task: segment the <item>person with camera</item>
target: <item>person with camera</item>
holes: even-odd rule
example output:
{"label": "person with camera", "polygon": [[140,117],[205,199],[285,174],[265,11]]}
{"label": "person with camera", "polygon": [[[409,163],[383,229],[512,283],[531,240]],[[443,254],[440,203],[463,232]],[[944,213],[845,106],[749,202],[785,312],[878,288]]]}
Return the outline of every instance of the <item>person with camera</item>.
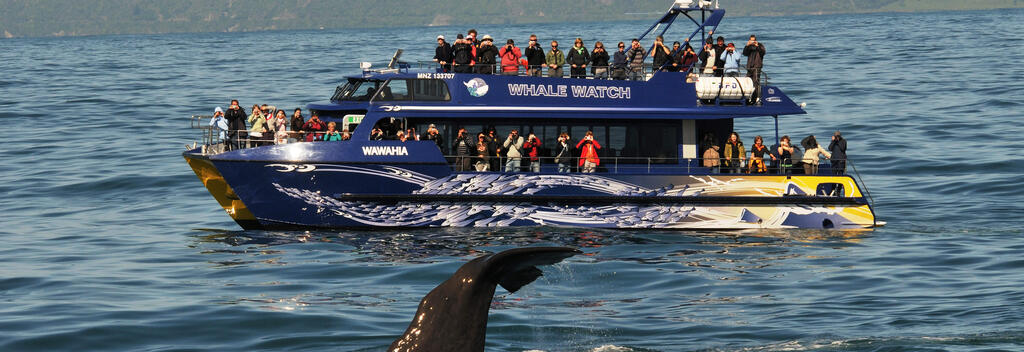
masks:
{"label": "person with camera", "polygon": [[304,131],[309,131],[306,135],[306,141],[308,142],[319,141],[323,140],[323,131],[326,131],[327,126],[321,119],[320,121],[318,114],[314,111],[311,116],[310,120],[305,123],[301,129]]}
{"label": "person with camera", "polygon": [[527,137],[526,141],[523,145],[523,151],[527,157],[529,155],[529,168],[531,172],[540,172],[540,168],[541,164],[538,157],[540,147],[542,146],[540,139],[536,137],[534,133],[530,132]]}
{"label": "person with camera", "polygon": [[422,136],[419,140],[433,141],[437,145],[438,149],[444,153],[443,146],[443,137],[439,133],[438,129],[437,129],[435,124],[430,124],[426,132]]}
{"label": "person with camera", "polygon": [[566,56],[566,61],[570,66],[570,78],[586,78],[586,68],[590,61],[590,55],[585,47],[581,38],[576,38],[574,44],[573,48],[571,48]]}
{"label": "person with camera", "polygon": [[476,65],[477,73],[484,74],[493,74],[496,64],[496,58],[498,55],[498,49],[493,44],[493,38],[489,35],[484,35],[484,36],[477,51]]}
{"label": "person with camera", "polygon": [[735,47],[733,43],[729,43],[726,48],[726,51],[721,54],[720,56],[724,63],[724,70],[725,76],[730,77],[739,77],[739,65],[741,54],[735,51]]}
{"label": "person with camera", "polygon": [[241,108],[237,100],[231,100],[228,110],[225,113],[225,117],[228,123],[229,127],[227,138],[229,143],[227,143],[228,149],[241,149],[241,140],[247,137],[245,133],[247,129],[246,124],[246,114],[243,108]]}
{"label": "person with camera", "polygon": [[830,159],[832,170],[835,175],[845,175],[847,154],[846,155],[847,143],[838,130],[833,133],[833,135],[830,143],[828,149],[831,154]]}
{"label": "person with camera", "polygon": [[293,115],[290,120],[289,142],[299,141],[304,139],[302,131],[302,127],[305,123],[305,120],[301,112],[301,108],[296,108],[293,113]]}
{"label": "person with camera", "polygon": [[715,68],[714,73],[715,77],[724,77],[723,70],[725,63],[722,55],[726,51],[727,45],[725,44],[725,40],[723,36],[719,36],[716,42],[713,47],[717,56],[715,56]]}
{"label": "person with camera", "polygon": [[761,70],[763,66],[763,58],[766,52],[765,46],[757,41],[756,35],[751,35],[746,45],[743,50],[743,55],[747,57],[747,76],[752,78],[755,87],[752,99],[755,103],[760,96],[760,88],[759,79],[761,74]]}
{"label": "person with camera", "polygon": [[371,132],[370,139],[375,141],[384,140],[385,136],[383,130],[380,128],[374,127]]}
{"label": "person with camera", "polygon": [[703,70],[697,70],[701,73],[705,75],[712,75],[717,70],[717,66],[715,65],[717,61],[717,54],[716,50],[713,45],[710,38],[705,44],[703,49],[699,56],[700,63],[700,67]]}
{"label": "person with camera", "polygon": [[548,68],[548,76],[561,78],[563,75],[563,67],[566,61],[563,53],[558,48],[558,42],[553,40],[551,43],[551,50],[546,55],[546,64]]}
{"label": "person with camera", "polygon": [[627,60],[630,66],[630,76],[632,80],[643,80],[643,66],[646,53],[644,49],[640,45],[639,39],[634,38],[631,43],[631,47],[627,54]]}
{"label": "person with camera", "polygon": [[475,64],[474,60],[476,56],[476,49],[468,40],[464,39],[463,34],[458,34],[455,44],[452,48],[453,71],[459,73],[471,73],[472,69]]}
{"label": "person with camera", "polygon": [[470,171],[471,166],[470,153],[473,148],[472,143],[465,128],[459,128],[457,135],[452,147],[456,154],[455,163],[456,171]]}
{"label": "person with camera", "polygon": [[524,141],[523,137],[519,135],[517,130],[513,129],[502,146],[507,149],[506,155],[507,159],[505,167],[505,172],[512,173],[521,171],[521,158],[523,154],[523,147]]}
{"label": "person with camera", "polygon": [[683,48],[681,54],[677,55],[679,66],[679,71],[685,73],[689,73],[692,67],[698,58],[692,46],[688,43],[686,43]]}
{"label": "person with camera", "polygon": [[666,66],[670,60],[673,51],[664,44],[664,40],[662,36],[657,36],[650,52],[653,57],[653,67],[654,71],[664,71],[668,68]]}
{"label": "person with camera", "polygon": [[558,143],[557,145],[558,151],[554,160],[558,167],[558,173],[567,173],[571,171],[571,162],[572,154],[570,141],[570,137],[566,132],[562,132],[557,139]]}
{"label": "person with camera", "polygon": [[591,64],[592,74],[594,75],[594,79],[608,79],[609,75],[609,60],[610,58],[608,52],[606,51],[602,42],[597,41],[593,50],[591,53]]}
{"label": "person with camera", "polygon": [[592,131],[587,131],[584,138],[577,144],[576,148],[581,150],[579,165],[582,173],[594,173],[600,162],[597,150],[601,149],[600,144],[594,139]]}
{"label": "person with camera", "polygon": [[513,39],[508,39],[506,45],[499,50],[499,54],[501,58],[502,72],[503,75],[518,75],[519,65],[522,54],[520,48],[516,47]]}
{"label": "person with camera", "polygon": [[530,37],[528,46],[525,51],[528,66],[527,73],[528,76],[541,77],[546,58],[543,48],[540,45],[536,35],[531,35]]}
{"label": "person with camera", "polygon": [[452,62],[453,50],[451,45],[445,41],[445,38],[443,35],[436,36],[438,45],[435,49],[435,54],[432,61],[439,63],[442,69],[442,72],[452,72]]}

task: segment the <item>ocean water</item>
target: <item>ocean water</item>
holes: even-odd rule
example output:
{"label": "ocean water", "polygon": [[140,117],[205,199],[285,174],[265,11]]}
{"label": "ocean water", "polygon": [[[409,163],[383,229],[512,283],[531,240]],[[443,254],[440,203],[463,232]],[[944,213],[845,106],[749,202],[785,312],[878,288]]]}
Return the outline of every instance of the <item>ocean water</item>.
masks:
{"label": "ocean water", "polygon": [[[420,298],[471,257],[520,246],[563,245],[582,249],[586,253],[545,269],[546,276],[513,295],[498,289],[488,322],[488,351],[1024,351],[1024,159],[1017,143],[1024,134],[1024,64],[1024,10],[978,12],[812,16],[768,18],[727,18],[718,32],[740,46],[752,32],[767,46],[766,69],[773,83],[807,106],[809,114],[780,118],[782,134],[825,136],[839,128],[849,141],[849,154],[874,197],[877,216],[889,226],[862,232],[802,231],[705,232],[605,231],[560,228],[294,232],[241,231],[219,207],[179,155],[196,138],[186,119],[238,98],[245,107],[260,102],[291,108],[329,97],[344,74],[355,72],[359,61],[384,62],[396,48],[406,49],[406,60],[429,60],[437,33],[452,37],[464,27],[83,37],[0,40],[0,120],[4,129],[0,170],[0,351],[382,351],[408,326]],[[524,40],[531,33],[566,43],[575,37],[612,43],[636,36],[650,25],[645,20],[629,22],[478,27],[483,35]],[[748,143],[755,134],[772,135],[773,122],[768,118],[743,120],[736,128]],[[670,33],[676,39],[686,25],[680,21]]]}

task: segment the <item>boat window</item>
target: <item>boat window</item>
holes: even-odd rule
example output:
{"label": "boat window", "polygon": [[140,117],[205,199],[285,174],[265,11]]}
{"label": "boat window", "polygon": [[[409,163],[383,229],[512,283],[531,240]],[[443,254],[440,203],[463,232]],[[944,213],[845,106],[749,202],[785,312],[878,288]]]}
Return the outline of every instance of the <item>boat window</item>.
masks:
{"label": "boat window", "polygon": [[446,101],[450,100],[450,96],[447,86],[443,80],[423,79],[412,79],[408,80],[400,79],[395,79],[390,81],[384,86],[376,99],[380,101],[408,101],[412,100],[421,101]]}
{"label": "boat window", "polygon": [[816,195],[820,196],[841,197],[845,197],[845,192],[844,185],[840,183],[819,183],[816,190]]}
{"label": "boat window", "polygon": [[347,80],[349,81],[338,87],[331,99],[333,101],[368,101],[373,96],[383,83],[383,81],[379,80],[353,79],[355,78]]}

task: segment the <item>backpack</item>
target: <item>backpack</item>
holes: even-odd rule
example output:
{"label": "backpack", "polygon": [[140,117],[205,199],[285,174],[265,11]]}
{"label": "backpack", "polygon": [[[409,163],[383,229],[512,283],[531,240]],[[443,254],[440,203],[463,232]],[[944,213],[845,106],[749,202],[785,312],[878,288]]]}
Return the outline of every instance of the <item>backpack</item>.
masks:
{"label": "backpack", "polygon": [[464,45],[460,45],[455,51],[453,62],[463,64],[467,64],[471,62],[470,54],[470,50]]}

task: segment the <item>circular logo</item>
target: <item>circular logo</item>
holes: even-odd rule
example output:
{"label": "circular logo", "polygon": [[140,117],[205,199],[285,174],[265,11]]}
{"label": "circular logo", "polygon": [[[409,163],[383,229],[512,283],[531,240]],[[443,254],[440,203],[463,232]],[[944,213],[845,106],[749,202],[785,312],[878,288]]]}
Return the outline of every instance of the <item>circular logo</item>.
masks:
{"label": "circular logo", "polygon": [[472,80],[463,83],[467,88],[470,95],[476,97],[481,97],[487,94],[489,88],[485,81],[480,78],[473,78]]}

